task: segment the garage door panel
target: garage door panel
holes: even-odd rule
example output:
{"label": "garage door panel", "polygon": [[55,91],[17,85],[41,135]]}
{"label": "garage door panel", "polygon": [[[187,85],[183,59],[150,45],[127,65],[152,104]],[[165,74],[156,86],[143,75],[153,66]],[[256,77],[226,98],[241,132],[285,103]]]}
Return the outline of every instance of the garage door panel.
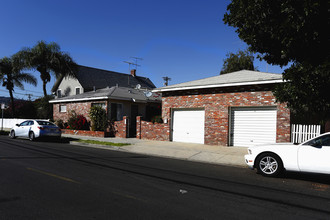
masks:
{"label": "garage door panel", "polygon": [[204,143],[204,130],[205,114],[204,110],[178,110],[173,112],[173,125],[172,140],[177,142],[200,143]]}
{"label": "garage door panel", "polygon": [[268,143],[276,143],[276,120],[277,114],[276,107],[272,108],[255,108],[251,109],[247,108],[233,108],[231,114],[231,141],[232,145],[237,146],[251,146]]}

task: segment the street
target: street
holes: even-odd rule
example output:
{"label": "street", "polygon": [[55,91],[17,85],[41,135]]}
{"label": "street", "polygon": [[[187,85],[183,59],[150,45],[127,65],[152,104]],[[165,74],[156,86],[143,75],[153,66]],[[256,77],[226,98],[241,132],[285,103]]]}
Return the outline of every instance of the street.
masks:
{"label": "street", "polygon": [[281,178],[265,178],[246,168],[241,168],[207,164],[105,150],[53,142],[40,141],[32,142],[22,139],[10,139],[6,136],[0,136],[0,219],[179,219],[260,219],[264,218],[277,219],[330,219],[330,175],[286,173]]}

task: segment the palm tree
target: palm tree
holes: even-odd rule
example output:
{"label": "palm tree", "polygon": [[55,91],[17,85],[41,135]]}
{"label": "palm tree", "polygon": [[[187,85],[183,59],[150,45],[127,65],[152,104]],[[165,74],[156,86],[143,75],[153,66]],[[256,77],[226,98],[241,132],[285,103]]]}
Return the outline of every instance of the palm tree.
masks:
{"label": "palm tree", "polygon": [[46,85],[51,80],[51,74],[55,75],[56,78],[61,76],[61,75],[74,77],[77,70],[77,65],[69,55],[65,52],[61,52],[60,47],[57,43],[53,42],[48,44],[44,41],[39,41],[34,47],[30,48],[25,48],[19,52],[20,56],[24,59],[26,67],[32,69],[36,70],[40,73],[40,77],[43,83],[43,92],[45,97],[47,96]]}
{"label": "palm tree", "polygon": [[13,93],[15,85],[21,89],[25,89],[24,88],[23,82],[31,84],[35,86],[37,85],[37,81],[35,77],[28,73],[22,73],[21,71],[23,66],[19,56],[17,54],[10,57],[12,58],[5,57],[1,59],[0,60],[0,81],[2,82],[2,86],[6,87],[6,88],[9,92],[11,103],[12,112],[12,116],[15,117],[15,110]]}

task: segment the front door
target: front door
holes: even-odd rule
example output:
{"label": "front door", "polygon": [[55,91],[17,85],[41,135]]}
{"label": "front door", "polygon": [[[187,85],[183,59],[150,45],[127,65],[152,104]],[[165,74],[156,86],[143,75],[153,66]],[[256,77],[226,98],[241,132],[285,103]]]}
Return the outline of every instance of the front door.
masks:
{"label": "front door", "polygon": [[136,137],[136,117],[139,115],[138,110],[138,105],[132,104],[131,107],[131,114],[129,126],[129,137]]}
{"label": "front door", "polygon": [[300,146],[298,152],[298,164],[301,171],[309,172],[313,172],[324,173],[330,174],[330,139],[330,134],[328,134],[314,139]]}

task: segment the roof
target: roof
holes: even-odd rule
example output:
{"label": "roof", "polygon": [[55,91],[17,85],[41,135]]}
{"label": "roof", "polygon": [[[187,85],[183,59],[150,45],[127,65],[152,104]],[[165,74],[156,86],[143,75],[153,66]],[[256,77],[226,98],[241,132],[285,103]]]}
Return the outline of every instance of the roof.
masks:
{"label": "roof", "polygon": [[[156,87],[149,78],[138,76],[133,77],[131,74],[120,73],[112,71],[105,70],[89,67],[78,65],[78,70],[76,74],[76,78],[85,90],[88,91],[93,90],[94,86],[98,89],[115,86],[126,87],[134,87],[139,84],[140,84],[142,88],[152,89]],[[53,92],[56,91],[64,77],[58,78],[55,83],[52,89]]]}
{"label": "roof", "polygon": [[256,71],[244,70],[234,72],[207,78],[187,82],[168,86],[164,87],[157,88],[153,90],[154,92],[177,91],[177,90],[200,89],[208,88],[225,87],[233,86],[248,85],[266,84],[273,83],[278,83],[283,82],[282,78],[282,74],[278,74],[261,72]]}
{"label": "roof", "polygon": [[137,89],[124,87],[120,87],[114,86],[115,87],[100,89],[93,91],[87,92],[76,95],[63,97],[61,98],[54,99],[49,101],[49,103],[53,103],[74,102],[82,101],[103,100],[112,99],[132,101],[135,102],[144,102],[142,103],[151,102],[159,102],[161,101],[161,97],[157,94],[153,94],[149,97],[146,96],[147,90]]}

